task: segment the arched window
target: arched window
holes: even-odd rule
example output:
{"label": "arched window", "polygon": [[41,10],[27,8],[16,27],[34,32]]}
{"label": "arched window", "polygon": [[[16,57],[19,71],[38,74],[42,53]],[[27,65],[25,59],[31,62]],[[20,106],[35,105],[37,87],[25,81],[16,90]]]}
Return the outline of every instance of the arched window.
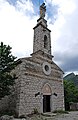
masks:
{"label": "arched window", "polygon": [[44,48],[47,49],[48,44],[47,37],[48,36],[44,35]]}

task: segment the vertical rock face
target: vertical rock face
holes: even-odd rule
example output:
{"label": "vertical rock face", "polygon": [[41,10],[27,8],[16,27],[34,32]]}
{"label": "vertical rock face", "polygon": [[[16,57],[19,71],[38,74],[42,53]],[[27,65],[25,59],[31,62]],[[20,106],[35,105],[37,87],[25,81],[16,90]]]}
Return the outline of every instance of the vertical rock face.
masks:
{"label": "vertical rock face", "polygon": [[21,63],[17,66],[13,72],[15,72],[18,78],[17,78],[15,86],[15,96],[14,100],[16,100],[16,107],[15,109],[19,116],[22,115],[30,114],[36,110],[41,113],[46,112],[51,112],[55,110],[64,110],[64,98],[63,81],[63,71],[52,61],[51,48],[51,41],[50,32],[51,32],[47,27],[47,22],[44,18],[44,15],[43,17],[39,16],[41,17],[37,20],[37,24],[34,28],[34,33],[33,48],[33,52],[31,55],[31,57],[26,58],[22,58],[20,59]]}

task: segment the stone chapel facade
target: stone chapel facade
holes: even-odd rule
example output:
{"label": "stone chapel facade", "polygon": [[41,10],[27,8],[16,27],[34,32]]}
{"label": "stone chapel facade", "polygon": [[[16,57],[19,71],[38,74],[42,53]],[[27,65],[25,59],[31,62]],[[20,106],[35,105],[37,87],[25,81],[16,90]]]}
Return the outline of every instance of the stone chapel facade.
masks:
{"label": "stone chapel facade", "polygon": [[40,17],[37,21],[37,25],[33,28],[34,30],[33,48],[33,52],[31,55],[31,57],[22,58],[20,59],[21,63],[15,68],[15,72],[18,78],[17,77],[16,84],[16,91],[17,95],[16,100],[16,111],[18,112],[19,116],[21,115],[25,115],[30,114],[36,109],[41,113],[47,112],[51,112],[55,110],[64,110],[64,99],[63,80],[63,71],[53,62],[51,52],[51,38],[50,34],[51,32],[47,27],[47,21],[43,18],[45,17],[45,13],[46,7],[44,6],[45,4],[43,3],[40,9]]}

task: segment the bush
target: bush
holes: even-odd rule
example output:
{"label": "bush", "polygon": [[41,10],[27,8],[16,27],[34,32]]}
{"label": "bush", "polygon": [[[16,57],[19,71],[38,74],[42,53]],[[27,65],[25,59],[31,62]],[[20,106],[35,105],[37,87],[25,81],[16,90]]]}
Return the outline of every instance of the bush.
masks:
{"label": "bush", "polygon": [[34,108],[34,114],[38,114],[39,113],[37,109],[38,108]]}
{"label": "bush", "polygon": [[0,111],[0,116],[7,115],[12,116],[18,118],[18,114],[15,110],[11,110],[5,109],[7,110]]}
{"label": "bush", "polygon": [[56,110],[52,112],[54,113],[58,113],[65,114],[63,113],[68,114],[68,111],[60,110]]}

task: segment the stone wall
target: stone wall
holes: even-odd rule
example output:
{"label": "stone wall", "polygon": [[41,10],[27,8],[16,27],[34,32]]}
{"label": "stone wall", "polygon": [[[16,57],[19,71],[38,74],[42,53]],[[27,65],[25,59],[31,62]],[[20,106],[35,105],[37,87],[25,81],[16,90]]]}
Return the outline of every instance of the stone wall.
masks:
{"label": "stone wall", "polygon": [[[51,54],[51,42],[50,33],[51,31],[45,27],[41,24],[39,25],[38,26],[34,28],[34,36],[33,49],[33,53],[38,52],[36,51],[41,50],[45,52],[46,53]],[[47,45],[47,49],[44,48],[44,38],[45,34],[47,37],[47,42],[48,40]]]}
{"label": "stone wall", "polygon": [[[39,96],[35,97],[35,94],[39,92],[42,93],[42,89],[45,84],[48,83],[50,86],[52,91],[51,100],[51,111],[57,110],[61,109],[64,110],[64,98],[63,81],[62,74],[63,74],[61,70],[58,70],[60,69],[56,66],[57,65],[53,63],[49,61],[48,61],[51,66],[51,72],[49,76],[45,75],[43,71],[42,65],[45,60],[42,60],[45,58],[38,58],[39,57],[40,57],[39,55],[37,58],[34,58],[30,57],[32,58],[22,59],[21,58],[22,62],[19,67],[18,70],[16,67],[16,71],[19,71],[17,72],[21,74],[20,75],[18,75],[18,79],[16,80],[21,82],[17,82],[19,87],[18,88],[19,100],[18,98],[17,106],[19,114],[19,116],[22,115],[31,114],[34,110],[36,107],[39,112],[43,112],[43,104],[42,95],[37,95]],[[54,96],[53,93],[56,93],[57,95],[58,96]]]}
{"label": "stone wall", "polygon": [[43,103],[42,104],[41,97],[40,95],[36,97],[35,98],[35,94],[39,92],[42,93],[42,89],[44,85],[45,84],[47,83],[51,86],[52,92],[53,93],[57,93],[57,96],[55,96],[52,94],[52,107],[51,105],[52,110],[51,111],[57,110],[59,109],[63,109],[64,107],[63,98],[64,98],[63,94],[62,90],[63,92],[63,87],[60,83],[60,82],[48,80],[47,82],[47,79],[41,78],[31,76],[27,76],[23,78],[22,81],[20,96],[20,101],[19,112],[20,116],[22,114],[29,114],[33,112],[34,108],[38,108],[36,109],[40,112],[43,112],[42,108],[43,109],[42,107],[41,107]]}
{"label": "stone wall", "polygon": [[0,111],[3,111],[8,109],[9,105],[9,98],[10,97],[6,96],[0,100]]}
{"label": "stone wall", "polygon": [[70,103],[70,110],[74,110],[74,111],[78,110],[78,103],[72,103],[74,102]]}
{"label": "stone wall", "polygon": [[[6,96],[0,100],[0,114],[8,114],[15,115],[19,113],[18,112],[16,108],[16,106],[17,96],[14,94],[10,94],[12,95]],[[18,116],[19,115],[17,115],[17,116]]]}

